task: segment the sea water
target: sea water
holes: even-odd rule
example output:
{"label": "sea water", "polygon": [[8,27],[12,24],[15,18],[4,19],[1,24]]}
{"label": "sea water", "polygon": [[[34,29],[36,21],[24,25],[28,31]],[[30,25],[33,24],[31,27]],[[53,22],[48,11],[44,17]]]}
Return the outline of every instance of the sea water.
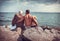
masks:
{"label": "sea water", "polygon": [[[39,26],[43,25],[47,25],[56,26],[60,26],[60,12],[31,12],[30,14],[37,17],[37,19]],[[6,24],[11,25],[11,22],[13,18],[16,13],[17,12],[0,12],[0,25],[8,25]],[[23,15],[25,15],[24,13]]]}

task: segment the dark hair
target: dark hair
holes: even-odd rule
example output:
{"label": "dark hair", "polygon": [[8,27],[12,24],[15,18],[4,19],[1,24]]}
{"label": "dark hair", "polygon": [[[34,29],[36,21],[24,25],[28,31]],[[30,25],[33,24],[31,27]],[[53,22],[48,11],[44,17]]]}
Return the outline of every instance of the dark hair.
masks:
{"label": "dark hair", "polygon": [[30,12],[30,10],[26,10],[26,14],[29,14]]}

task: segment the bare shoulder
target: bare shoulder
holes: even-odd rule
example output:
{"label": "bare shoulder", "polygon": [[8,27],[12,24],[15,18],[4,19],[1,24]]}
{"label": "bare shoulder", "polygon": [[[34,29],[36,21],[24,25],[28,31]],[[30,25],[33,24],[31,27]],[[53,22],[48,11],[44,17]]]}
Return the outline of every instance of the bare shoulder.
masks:
{"label": "bare shoulder", "polygon": [[37,19],[37,17],[35,16],[31,16],[34,18],[32,19]]}
{"label": "bare shoulder", "polygon": [[14,14],[17,16],[19,16],[19,14]]}
{"label": "bare shoulder", "polygon": [[18,14],[15,15],[19,18],[20,18],[22,17]]}
{"label": "bare shoulder", "polygon": [[29,14],[29,15],[32,19],[33,16]]}
{"label": "bare shoulder", "polygon": [[17,14],[13,15],[16,17],[19,15]]}

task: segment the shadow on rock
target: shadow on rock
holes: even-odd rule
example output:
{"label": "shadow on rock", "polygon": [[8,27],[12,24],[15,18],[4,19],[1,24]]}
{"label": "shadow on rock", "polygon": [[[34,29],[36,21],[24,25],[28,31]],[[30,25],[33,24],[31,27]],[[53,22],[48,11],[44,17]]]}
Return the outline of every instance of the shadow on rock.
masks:
{"label": "shadow on rock", "polygon": [[60,39],[56,37],[54,37],[56,38],[51,41],[60,41]]}
{"label": "shadow on rock", "polygon": [[31,40],[27,38],[23,35],[21,36],[16,40],[19,41],[31,41]]}

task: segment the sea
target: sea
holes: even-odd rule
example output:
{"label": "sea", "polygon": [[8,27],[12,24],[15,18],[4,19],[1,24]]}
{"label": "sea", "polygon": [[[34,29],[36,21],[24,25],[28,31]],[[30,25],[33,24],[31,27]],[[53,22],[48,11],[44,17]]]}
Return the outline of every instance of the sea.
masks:
{"label": "sea", "polygon": [[[36,16],[37,17],[38,25],[41,26],[47,25],[52,26],[60,26],[60,12],[33,12],[29,13],[33,16]],[[0,12],[0,26],[9,25],[11,25],[12,20],[14,16],[17,12]],[[25,14],[26,13],[22,14],[25,15]]]}

